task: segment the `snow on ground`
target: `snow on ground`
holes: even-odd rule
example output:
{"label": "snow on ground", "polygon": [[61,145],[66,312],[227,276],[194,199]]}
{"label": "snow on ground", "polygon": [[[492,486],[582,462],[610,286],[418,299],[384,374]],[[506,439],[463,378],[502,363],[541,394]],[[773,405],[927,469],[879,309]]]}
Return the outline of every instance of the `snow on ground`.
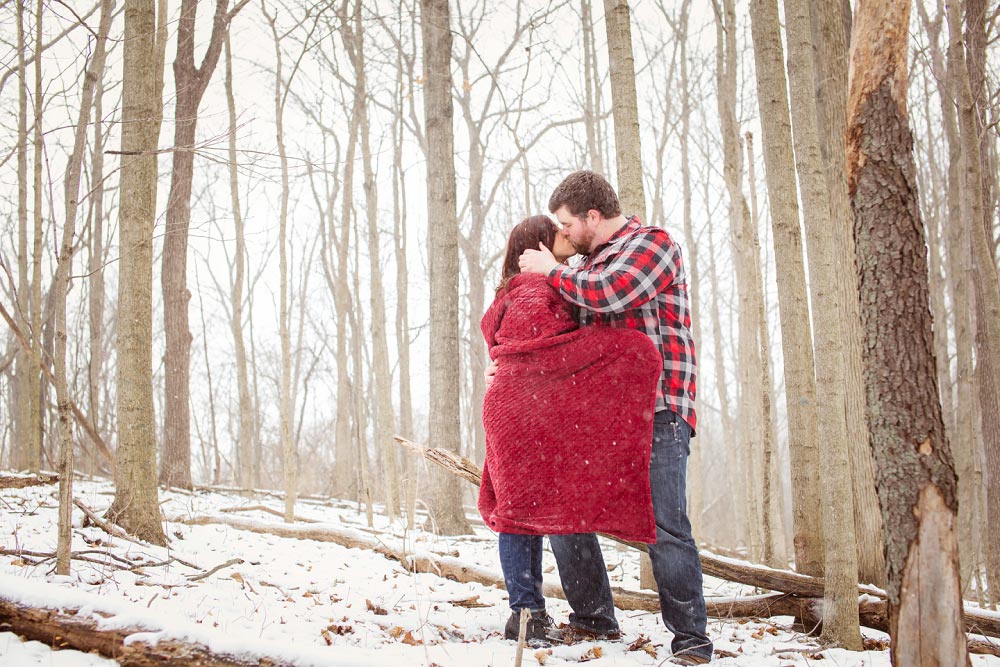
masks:
{"label": "snow on ground", "polygon": [[[180,523],[165,524],[172,541],[168,548],[148,547],[114,539],[96,527],[82,527],[83,514],[74,513],[74,550],[109,550],[120,558],[146,568],[130,571],[96,553],[86,554],[100,563],[74,560],[70,577],[51,575],[54,560],[37,564],[16,556],[0,556],[0,590],[29,602],[75,606],[116,614],[104,622],[149,628],[144,638],[180,638],[202,642],[222,651],[285,658],[300,666],[343,665],[457,667],[514,664],[516,645],[501,638],[508,611],[505,592],[491,586],[458,583],[429,574],[409,574],[400,564],[368,550],[253,533],[221,525],[191,526]],[[796,667],[808,665],[888,667],[888,651],[823,650],[812,638],[791,630],[789,618],[758,622],[708,620],[717,653],[715,664],[744,667]],[[560,665],[585,661],[594,666],[662,665],[669,654],[669,636],[657,614],[618,610],[624,641],[556,646],[547,651],[527,650],[524,665]],[[0,491],[0,548],[54,553],[57,497],[55,486]],[[499,574],[495,536],[479,523],[475,535],[449,539],[413,529],[375,514],[374,533],[388,543],[405,545],[408,551],[452,556]],[[70,650],[54,651],[37,642],[23,642],[12,633],[0,633],[0,666],[111,667],[116,662]],[[216,492],[160,492],[164,517],[211,515],[229,507],[263,504],[281,510],[282,500],[264,495],[252,499]],[[371,536],[363,511],[343,502],[301,500],[295,513],[337,529],[351,529]],[[638,567],[636,555],[609,541],[604,553],[613,585],[637,589]],[[113,489],[108,482],[76,482],[75,496],[101,514],[113,499]],[[706,595],[751,594],[746,587],[709,578],[705,583]],[[563,600],[549,600],[549,612],[564,623],[570,610]],[[243,560],[196,582],[187,578],[208,570],[238,557]],[[281,520],[262,511],[238,513],[268,524]],[[974,656],[974,667],[1000,667],[1000,659]],[[546,551],[545,576],[557,582],[553,557]],[[628,650],[641,636],[652,640],[646,650]]]}

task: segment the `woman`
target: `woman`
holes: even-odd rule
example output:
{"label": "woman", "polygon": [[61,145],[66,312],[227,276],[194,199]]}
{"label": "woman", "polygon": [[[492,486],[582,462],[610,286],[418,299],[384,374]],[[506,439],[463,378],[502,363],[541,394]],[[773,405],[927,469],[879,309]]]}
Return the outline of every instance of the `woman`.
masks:
{"label": "woman", "polygon": [[520,610],[531,610],[526,637],[534,642],[545,641],[549,620],[542,591],[542,535],[600,531],[633,541],[655,542],[655,527],[650,496],[648,469],[656,388],[662,364],[659,352],[645,334],[627,329],[594,327],[578,328],[573,310],[543,276],[519,273],[518,260],[523,250],[545,244],[562,263],[575,251],[550,218],[541,214],[524,220],[510,232],[500,284],[494,301],[483,318],[480,326],[498,369],[484,399],[483,418],[486,435],[486,457],[478,505],[486,524],[499,533],[499,553],[512,612],[505,629],[506,639],[518,639]]}

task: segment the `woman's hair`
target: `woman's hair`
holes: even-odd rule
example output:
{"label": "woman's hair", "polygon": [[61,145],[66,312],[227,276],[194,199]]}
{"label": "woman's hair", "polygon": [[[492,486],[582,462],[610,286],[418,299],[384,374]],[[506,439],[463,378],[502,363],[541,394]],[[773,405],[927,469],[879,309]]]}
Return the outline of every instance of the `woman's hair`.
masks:
{"label": "woman's hair", "polygon": [[556,230],[554,222],[547,215],[535,215],[524,219],[511,230],[508,238],[500,282],[496,289],[497,293],[503,290],[514,276],[520,274],[519,261],[520,255],[527,249],[537,249],[539,243],[543,243],[549,250],[553,249],[556,237]]}

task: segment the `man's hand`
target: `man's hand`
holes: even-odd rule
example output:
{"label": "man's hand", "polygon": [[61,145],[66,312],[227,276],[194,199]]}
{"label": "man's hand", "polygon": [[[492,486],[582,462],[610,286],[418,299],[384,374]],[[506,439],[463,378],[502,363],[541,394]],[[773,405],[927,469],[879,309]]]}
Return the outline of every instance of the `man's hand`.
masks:
{"label": "man's hand", "polygon": [[484,372],[485,381],[487,388],[491,385],[495,378],[495,375],[498,369],[498,362],[494,359]]}
{"label": "man's hand", "polygon": [[519,267],[522,273],[535,273],[543,275],[548,275],[558,264],[552,253],[541,241],[539,244],[539,250],[527,249],[522,253],[519,259]]}

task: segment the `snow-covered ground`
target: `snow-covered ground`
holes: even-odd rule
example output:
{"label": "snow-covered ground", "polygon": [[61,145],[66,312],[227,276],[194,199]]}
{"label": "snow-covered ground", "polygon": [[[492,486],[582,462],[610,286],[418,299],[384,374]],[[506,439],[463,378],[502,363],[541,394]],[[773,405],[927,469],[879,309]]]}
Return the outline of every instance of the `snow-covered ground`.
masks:
{"label": "snow-covered ground", "polygon": [[[107,625],[149,628],[140,639],[175,638],[193,640],[230,653],[281,658],[299,665],[455,666],[513,665],[517,646],[501,637],[508,612],[504,590],[473,583],[459,583],[430,574],[410,574],[399,564],[367,549],[350,549],[333,544],[254,533],[222,525],[197,526],[168,522],[169,548],[147,547],[112,538],[97,527],[82,527],[83,513],[74,511],[74,550],[109,551],[123,560],[112,560],[93,552],[85,555],[100,562],[73,561],[70,578],[51,575],[54,560],[33,564],[34,559],[0,555],[0,591],[29,603],[83,608]],[[791,630],[788,617],[759,622],[708,621],[718,664],[746,667],[787,667],[819,664],[842,667],[887,667],[888,651],[849,652],[823,649],[810,637]],[[406,527],[376,514],[373,534],[356,506],[344,503],[302,500],[296,514],[322,523],[301,525],[353,530],[371,540],[373,536],[407,552],[446,555],[499,573],[494,534],[479,525],[474,536],[446,538]],[[588,661],[591,666],[660,665],[669,657],[669,636],[657,614],[618,610],[625,640],[526,650],[524,665],[555,665]],[[12,490],[0,490],[0,547],[40,552],[55,552],[56,486]],[[116,662],[71,650],[54,651],[39,642],[24,642],[15,634],[0,632],[0,666],[111,667]],[[217,492],[160,492],[165,517],[200,516],[241,505],[267,505],[280,511],[283,502],[273,497],[246,498]],[[613,585],[637,589],[638,564],[634,553],[607,542],[604,553]],[[107,482],[77,482],[74,495],[101,514],[111,502],[114,490]],[[751,594],[742,586],[708,578],[706,595]],[[565,621],[570,610],[564,601],[552,599],[548,609],[558,622]],[[281,521],[274,515],[257,511],[238,514],[265,524]],[[243,560],[195,582],[189,578],[237,558]],[[1000,667],[1000,658],[973,656],[974,667]],[[551,555],[546,553],[545,576],[557,580]],[[126,561],[145,568],[124,570]],[[883,638],[880,634],[866,631],[866,637]],[[642,648],[640,636],[652,641]]]}

